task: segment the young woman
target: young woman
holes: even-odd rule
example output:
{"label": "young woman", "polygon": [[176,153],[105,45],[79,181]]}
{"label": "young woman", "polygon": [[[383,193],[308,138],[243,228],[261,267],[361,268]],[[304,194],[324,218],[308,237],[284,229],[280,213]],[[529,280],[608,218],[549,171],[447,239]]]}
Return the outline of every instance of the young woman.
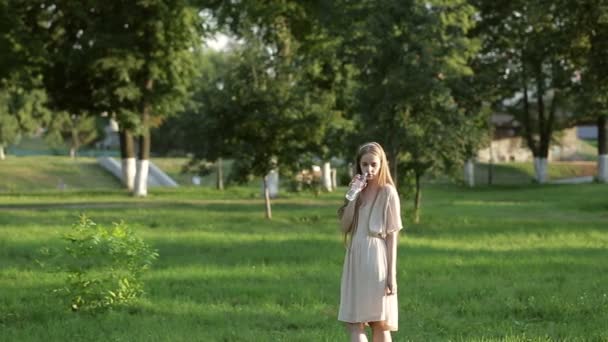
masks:
{"label": "young woman", "polygon": [[[366,186],[353,201],[348,201],[338,210],[341,226],[347,242],[349,236],[341,281],[341,296],[338,320],[346,323],[351,341],[367,341],[365,326],[371,326],[373,341],[391,341],[390,331],[396,331],[398,326],[397,285],[396,278],[397,244],[398,231],[402,229],[400,213],[400,201],[390,173],[385,152],[379,144],[373,142],[361,145],[356,157],[356,170],[357,176],[367,174]],[[351,185],[358,181],[355,175]]]}

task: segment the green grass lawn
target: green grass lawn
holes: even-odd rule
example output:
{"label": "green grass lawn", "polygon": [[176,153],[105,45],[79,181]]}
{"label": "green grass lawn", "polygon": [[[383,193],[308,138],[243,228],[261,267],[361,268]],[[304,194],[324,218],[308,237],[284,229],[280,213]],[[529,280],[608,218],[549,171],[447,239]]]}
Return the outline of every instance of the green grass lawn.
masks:
{"label": "green grass lawn", "polygon": [[8,156],[6,160],[0,161],[0,193],[9,192],[37,191],[62,189],[67,190],[80,189],[120,189],[120,183],[115,177],[98,166],[96,159],[83,157],[75,159],[59,156],[46,156],[22,157]]}
{"label": "green grass lawn", "polygon": [[[56,190],[63,186],[63,191],[82,190],[120,190],[120,182],[98,165],[95,158],[87,157],[80,157],[75,160],[65,156],[26,156],[22,157],[8,156],[6,160],[0,162],[0,193],[12,192],[17,193],[49,191]],[[494,165],[493,185],[522,185],[532,183],[534,169],[531,163],[499,163]],[[596,174],[596,162],[581,162],[553,162],[549,163],[548,171],[550,180],[583,176],[591,176]],[[152,158],[151,161],[173,178],[180,186],[198,188],[192,184],[192,173],[186,173],[182,172],[184,165],[188,163],[188,158]],[[475,170],[476,184],[481,185],[488,184],[488,164],[477,163]],[[213,170],[210,174],[202,177],[199,189],[215,187],[217,173]],[[227,159],[224,163],[224,179],[227,180],[233,162]],[[285,188],[289,180],[282,177]],[[260,186],[260,181],[252,181],[256,186]]]}
{"label": "green grass lawn", "polygon": [[[196,174],[192,172],[184,172],[184,166],[187,165],[190,159],[185,157],[177,158],[154,157],[150,160],[181,186],[193,186],[192,177]],[[209,174],[201,177],[201,187],[215,187],[217,179],[217,172],[214,168]],[[224,181],[225,183],[229,175],[232,164],[232,160],[224,160],[223,163]]]}
{"label": "green grass lawn", "polygon": [[[9,155],[6,160],[0,161],[0,192],[33,192],[53,190],[59,189],[62,185],[64,190],[120,189],[120,182],[112,175],[98,165],[96,158],[88,157],[80,157],[73,159],[66,156],[18,156]],[[182,186],[192,186],[192,173],[182,173],[182,168],[188,162],[189,158],[153,158],[150,160]],[[201,177],[201,187],[214,187],[216,180],[216,172],[214,171],[208,175]],[[231,161],[226,161],[225,166],[225,180],[228,175]]]}
{"label": "green grass lawn", "polygon": [[[263,202],[255,196],[258,188],[231,188],[222,193],[198,187],[152,191],[147,199],[136,199],[119,190],[0,194],[0,341],[347,341],[343,328],[336,320],[339,297],[339,285],[344,252],[334,215],[343,192],[314,197],[308,194],[291,194],[274,201],[272,222],[264,219]],[[608,186],[592,184],[573,186],[484,187],[470,190],[454,186],[431,186],[423,191],[422,224],[412,225],[406,215],[406,228],[400,241],[398,266],[400,327],[393,339],[399,341],[608,341]],[[100,225],[125,220],[136,232],[161,253],[159,260],[145,276],[147,295],[137,304],[96,315],[70,312],[51,291],[63,282],[64,274],[43,270],[36,263],[41,246],[62,247],[61,237],[84,211]],[[410,201],[406,201],[403,209],[409,214]]]}
{"label": "green grass lawn", "polygon": [[[493,185],[522,185],[532,183],[534,176],[534,167],[532,162],[511,162],[507,163],[497,163],[493,165]],[[587,161],[558,162],[548,162],[548,178],[551,180],[596,175],[596,162]],[[477,163],[475,166],[475,180],[476,184],[483,185],[488,184],[489,165],[486,163]]]}

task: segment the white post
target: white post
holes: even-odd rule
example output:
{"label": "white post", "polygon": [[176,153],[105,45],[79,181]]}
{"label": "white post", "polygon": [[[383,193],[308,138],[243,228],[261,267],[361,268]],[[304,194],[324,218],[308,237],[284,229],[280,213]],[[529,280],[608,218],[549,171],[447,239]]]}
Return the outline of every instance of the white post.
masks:
{"label": "white post", "polygon": [[5,156],[4,145],[2,144],[0,144],[0,160],[5,160]]}
{"label": "white post", "polygon": [[475,183],[474,174],[474,163],[473,158],[469,158],[465,163],[464,168],[464,175],[465,183],[470,187],[474,187]]}
{"label": "white post", "polygon": [[336,168],[332,168],[331,171],[331,177],[332,189],[337,189],[337,170]]}
{"label": "white post", "polygon": [[330,192],[333,190],[331,182],[331,166],[329,162],[325,162],[324,164],[323,162],[322,175],[322,183],[323,189]]}
{"label": "white post", "polygon": [[[271,198],[275,198],[278,196],[279,190],[279,176],[277,171],[275,170],[271,170],[267,175],[265,178],[266,180],[269,196]],[[264,182],[262,182],[262,192],[263,196],[265,195],[265,191]]]}
{"label": "white post", "polygon": [[604,183],[608,183],[608,154],[603,154],[605,155],[599,155],[598,158],[598,174],[597,178],[599,182]]}
{"label": "white post", "polygon": [[135,178],[136,172],[136,158],[127,158],[122,160],[122,167],[123,181],[129,191],[133,191],[134,187]]}
{"label": "white post", "polygon": [[137,171],[135,179],[135,188],[134,195],[137,196],[143,197],[147,196],[147,186],[149,166],[149,160],[140,160],[137,162],[138,166]]}

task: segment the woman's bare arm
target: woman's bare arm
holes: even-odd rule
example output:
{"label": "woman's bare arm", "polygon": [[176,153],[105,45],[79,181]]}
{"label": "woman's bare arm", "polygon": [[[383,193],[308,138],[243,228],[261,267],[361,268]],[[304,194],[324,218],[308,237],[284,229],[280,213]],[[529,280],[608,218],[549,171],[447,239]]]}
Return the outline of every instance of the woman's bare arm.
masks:
{"label": "woman's bare arm", "polygon": [[397,252],[398,237],[399,233],[398,231],[390,233],[386,235],[387,254],[387,286],[388,294],[396,294],[397,292],[396,270]]}
{"label": "woman's bare arm", "polygon": [[353,222],[355,209],[355,202],[357,201],[349,201],[344,209],[340,218],[341,228],[341,229],[343,233],[347,233],[350,229]]}

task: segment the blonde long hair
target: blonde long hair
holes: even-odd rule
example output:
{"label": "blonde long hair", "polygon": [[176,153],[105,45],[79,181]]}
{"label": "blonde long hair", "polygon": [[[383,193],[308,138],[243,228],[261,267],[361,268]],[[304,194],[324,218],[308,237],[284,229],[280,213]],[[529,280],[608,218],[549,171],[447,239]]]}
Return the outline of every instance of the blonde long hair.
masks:
{"label": "blonde long hair", "polygon": [[[385,152],[381,145],[376,142],[368,142],[359,147],[355,160],[355,166],[354,170],[356,174],[362,174],[360,163],[362,157],[367,154],[371,154],[376,156],[381,160],[380,169],[377,176],[377,182],[380,187],[384,187],[388,184],[395,186],[393,181]],[[348,235],[353,233],[356,228],[360,204],[360,199],[359,196],[356,200],[353,220],[350,227],[344,234],[344,244],[347,245]],[[344,204],[338,209],[338,215],[341,220],[345,209],[348,204],[348,200],[345,200]]]}

